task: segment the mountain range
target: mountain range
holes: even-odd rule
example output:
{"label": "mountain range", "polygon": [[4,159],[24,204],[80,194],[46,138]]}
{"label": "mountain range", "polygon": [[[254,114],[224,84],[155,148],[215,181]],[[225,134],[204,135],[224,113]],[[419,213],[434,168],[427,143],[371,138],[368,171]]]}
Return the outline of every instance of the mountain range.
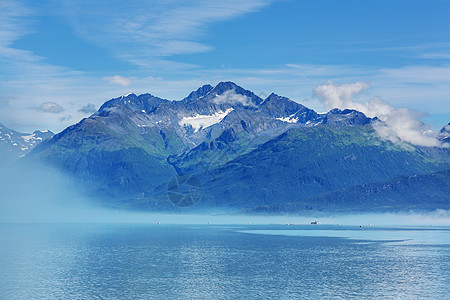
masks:
{"label": "mountain range", "polygon": [[37,145],[41,142],[48,139],[52,138],[54,134],[50,131],[46,130],[42,131],[37,130],[32,133],[22,133],[11,129],[0,123],[0,161],[2,165],[6,165],[21,157],[25,156],[28,153]]}
{"label": "mountain range", "polygon": [[[450,181],[450,152],[448,148],[418,147],[407,143],[397,144],[380,138],[372,125],[380,120],[369,118],[359,111],[334,109],[321,114],[287,98],[273,94],[264,99],[231,82],[222,82],[215,86],[204,85],[181,100],[173,101],[159,98],[150,94],[137,95],[129,94],[105,102],[96,113],[37,145],[21,161],[42,161],[67,174],[104,205],[121,208],[154,211],[200,212],[299,213],[307,211],[340,212],[399,211],[449,209]],[[448,125],[441,130],[439,137],[444,142],[448,142],[450,129]],[[36,139],[41,136],[35,132]]]}

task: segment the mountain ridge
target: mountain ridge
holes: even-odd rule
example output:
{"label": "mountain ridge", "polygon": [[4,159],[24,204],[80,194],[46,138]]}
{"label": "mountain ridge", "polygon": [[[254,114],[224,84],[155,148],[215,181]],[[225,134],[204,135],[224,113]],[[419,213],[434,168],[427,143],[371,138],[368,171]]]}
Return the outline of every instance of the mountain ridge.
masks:
{"label": "mountain ridge", "polygon": [[[365,183],[386,181],[397,176],[408,176],[438,172],[448,167],[450,155],[448,150],[421,149],[412,145],[407,149],[380,138],[371,125],[379,119],[372,119],[357,111],[333,109],[323,115],[296,102],[273,93],[263,99],[231,82],[221,82],[215,86],[205,85],[192,92],[184,99],[175,101],[159,98],[150,94],[128,94],[105,102],[97,112],[42,143],[32,150],[26,159],[36,159],[57,167],[81,182],[92,182],[93,192],[110,205],[116,205],[138,209],[185,211],[224,209],[243,211],[266,205],[272,206],[293,197],[313,198],[323,194],[341,191]],[[190,201],[191,206],[181,208],[168,197],[168,183],[176,177],[194,176],[200,181],[204,192],[201,201]]]}
{"label": "mountain ridge", "polygon": [[24,156],[28,153],[35,147],[42,142],[53,137],[53,132],[46,130],[42,131],[36,130],[32,133],[24,133],[16,131],[5,126],[4,124],[0,123],[0,161],[3,165],[7,165],[20,158]]}

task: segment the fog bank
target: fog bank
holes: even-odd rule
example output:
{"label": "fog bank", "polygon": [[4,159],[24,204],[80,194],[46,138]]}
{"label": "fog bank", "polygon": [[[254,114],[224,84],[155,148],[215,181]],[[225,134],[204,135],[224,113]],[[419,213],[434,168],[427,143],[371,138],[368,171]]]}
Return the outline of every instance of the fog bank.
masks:
{"label": "fog bank", "polygon": [[14,164],[13,169],[0,171],[0,223],[123,223],[174,224],[249,224],[308,224],[316,220],[324,224],[360,225],[364,226],[369,224],[376,225],[450,225],[450,212],[441,210],[427,213],[371,214],[326,215],[312,212],[307,215],[295,216],[230,215],[220,214],[178,214],[141,212],[110,209],[98,205],[99,201],[88,197],[79,186],[72,183],[68,177],[53,169],[41,164],[27,163]]}

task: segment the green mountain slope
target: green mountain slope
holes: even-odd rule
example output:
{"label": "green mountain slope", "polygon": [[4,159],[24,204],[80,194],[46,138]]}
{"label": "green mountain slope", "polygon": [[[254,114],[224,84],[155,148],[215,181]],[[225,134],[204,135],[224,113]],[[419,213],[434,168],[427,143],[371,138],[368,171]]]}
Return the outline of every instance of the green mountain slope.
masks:
{"label": "green mountain slope", "polygon": [[[205,195],[205,206],[222,206],[238,208],[250,208],[306,200],[316,196],[334,191],[367,183],[379,182],[403,175],[425,174],[446,168],[448,164],[431,158],[421,151],[413,147],[404,148],[378,138],[370,125],[351,127],[318,126],[312,128],[292,129],[259,147],[255,150],[203,175]],[[321,209],[316,205],[314,209]]]}
{"label": "green mountain slope", "polygon": [[294,200],[290,202],[277,205],[269,205],[252,208],[246,212],[257,213],[284,214],[305,212],[313,210],[326,213],[331,212],[335,213],[380,212],[430,211],[449,208],[450,182],[450,170],[444,170],[439,172],[419,175],[401,176],[387,181],[372,183],[368,183],[335,191],[322,195],[305,199]]}

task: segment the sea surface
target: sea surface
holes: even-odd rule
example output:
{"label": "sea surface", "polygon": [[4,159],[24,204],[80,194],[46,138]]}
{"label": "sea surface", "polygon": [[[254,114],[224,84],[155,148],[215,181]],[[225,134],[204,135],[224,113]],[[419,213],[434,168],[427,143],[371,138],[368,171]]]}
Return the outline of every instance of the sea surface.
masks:
{"label": "sea surface", "polygon": [[0,299],[262,299],[347,299],[351,298],[382,299],[450,299],[450,227],[389,227],[309,225],[190,225],[122,224],[1,224],[0,229]]}

